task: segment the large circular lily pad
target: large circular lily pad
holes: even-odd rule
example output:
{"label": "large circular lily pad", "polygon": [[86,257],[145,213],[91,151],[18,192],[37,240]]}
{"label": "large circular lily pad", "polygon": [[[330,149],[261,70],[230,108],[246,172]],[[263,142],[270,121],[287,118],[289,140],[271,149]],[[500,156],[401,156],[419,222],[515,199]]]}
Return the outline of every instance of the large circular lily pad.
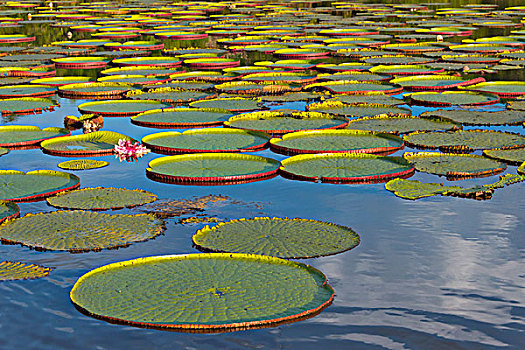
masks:
{"label": "large circular lily pad", "polygon": [[466,91],[447,91],[443,92],[418,92],[405,95],[411,103],[429,106],[445,106],[445,107],[457,105],[457,106],[466,105],[489,105],[499,102],[499,98],[497,95]]}
{"label": "large circular lily pad", "polygon": [[41,278],[47,276],[52,269],[47,267],[42,266],[33,264],[28,264],[20,262],[4,261],[0,261],[0,281],[18,280],[31,279]]}
{"label": "large circular lily pad", "polygon": [[86,314],[112,322],[152,328],[166,328],[204,332],[243,329],[294,321],[315,315],[331,303],[335,294],[323,274],[310,266],[268,256],[227,253],[212,253],[148,257],[107,265],[91,271],[81,277],[70,292],[71,301]]}
{"label": "large circular lily pad", "polygon": [[286,112],[275,110],[277,111],[261,111],[243,114],[231,117],[224,125],[234,128],[264,132],[270,134],[282,134],[290,132],[305,130],[344,128],[348,123],[348,119],[328,114],[313,112]]}
{"label": "large circular lily pad", "polygon": [[490,176],[501,172],[506,169],[506,164],[477,155],[440,153],[438,152],[407,152],[402,156],[413,164],[418,171],[445,176],[452,179],[459,178]]}
{"label": "large circular lily pad", "polygon": [[77,210],[71,211],[57,211],[48,213],[28,214],[18,219],[7,222],[0,227],[0,240],[5,243],[14,244],[20,244],[38,250],[52,250],[67,251],[76,253],[129,246],[133,242],[146,241],[162,233],[164,228],[164,222],[151,214],[128,215],[122,214],[112,215],[96,212]]}
{"label": "large circular lily pad", "polygon": [[57,91],[55,87],[52,87],[44,85],[28,84],[30,85],[14,85],[0,86],[0,98],[4,98],[9,99],[9,98],[32,97],[48,97],[54,95]]}
{"label": "large circular lily pad", "polygon": [[120,139],[128,140],[134,142],[135,140],[125,135],[110,131],[97,131],[91,133],[64,137],[51,140],[42,141],[41,146],[44,152],[50,154],[60,156],[81,156],[104,155],[108,155],[113,153],[114,147]]}
{"label": "large circular lily pad", "polygon": [[493,81],[489,82],[484,82],[469,86],[463,88],[471,91],[485,92],[494,94],[499,96],[503,98],[513,98],[519,96],[525,95],[525,82],[519,81]]}
{"label": "large circular lily pad", "polygon": [[87,102],[78,106],[79,111],[82,113],[98,114],[103,116],[110,117],[133,116],[149,110],[168,108],[172,106],[157,101],[125,100],[120,100],[118,101],[107,101]]}
{"label": "large circular lily pad", "polygon": [[447,110],[442,109],[438,110],[430,111],[421,114],[421,116],[428,117],[436,117],[445,118],[464,125],[482,125],[486,126],[501,125],[521,125],[525,119],[525,114],[520,111],[510,110],[498,111],[494,112],[473,110]]}
{"label": "large circular lily pad", "polygon": [[98,187],[96,188],[87,188],[61,193],[46,199],[47,203],[52,206],[59,208],[73,209],[96,210],[118,209],[126,207],[130,208],[136,206],[146,204],[155,201],[157,198],[155,194],[142,190],[130,190],[122,188],[108,188]]}
{"label": "large circular lily pad", "polygon": [[131,117],[131,122],[134,124],[146,127],[161,128],[181,128],[205,126],[221,125],[223,122],[228,120],[233,115],[230,111],[223,109],[186,108],[168,108],[170,109],[152,110]]}
{"label": "large circular lily pad", "polygon": [[411,111],[412,110],[389,105],[370,103],[346,103],[331,99],[322,102],[309,104],[306,108],[310,111],[320,112],[345,116],[350,117],[368,117],[391,113],[392,114],[398,114],[411,115]]}
{"label": "large circular lily pad", "polygon": [[415,169],[409,162],[402,158],[398,157],[391,157],[366,154],[338,153],[325,154],[315,154],[299,155],[293,156],[282,161],[282,165],[279,172],[284,176],[292,179],[336,183],[368,183],[383,182],[398,177],[408,177],[414,174]]}
{"label": "large circular lily pad", "polygon": [[153,151],[158,153],[167,154],[202,152],[236,152],[257,151],[266,148],[271,136],[261,132],[235,129],[213,128],[208,129],[196,129],[188,130],[182,133],[176,132],[164,132],[148,135],[142,139],[142,143]]}
{"label": "large circular lily pad", "polygon": [[306,153],[364,153],[389,154],[401,149],[404,145],[402,139],[397,136],[386,134],[366,131],[348,130],[314,130],[312,131],[303,131],[285,134],[282,138],[274,138],[270,140],[270,146],[273,151],[288,155]]}
{"label": "large circular lily pad", "polygon": [[525,147],[525,136],[516,134],[486,130],[456,130],[458,131],[436,132],[415,132],[404,136],[405,143],[412,147],[434,149],[438,148],[444,152],[463,153],[469,153],[475,150],[479,150],[501,148],[518,148]]}
{"label": "large circular lily pad", "polygon": [[392,83],[400,85],[407,89],[415,91],[425,91],[429,90],[436,91],[448,90],[456,87],[470,85],[485,81],[485,78],[464,79],[455,76],[441,75],[415,75],[417,76],[404,77],[400,77],[390,80],[390,83]]}
{"label": "large circular lily pad", "polygon": [[258,254],[289,259],[309,258],[336,254],[356,247],[360,242],[359,236],[351,228],[321,221],[303,219],[271,218],[257,217],[253,219],[244,219],[234,220],[211,227],[207,226],[195,233],[192,239],[198,249],[206,251]]}
{"label": "large circular lily pad", "polygon": [[150,162],[146,172],[148,177],[154,180],[171,183],[196,184],[207,184],[236,183],[256,181],[275,176],[280,166],[280,162],[270,158],[252,155],[231,153],[201,153],[199,154],[189,154],[170,156],[158,158]]}
{"label": "large circular lily pad", "polygon": [[247,98],[237,97],[230,98],[224,98],[210,99],[192,102],[190,104],[191,107],[210,109],[219,109],[228,110],[233,112],[237,112],[250,111],[258,109],[265,109],[262,104],[259,100]]}
{"label": "large circular lily pad", "polygon": [[0,126],[0,146],[5,147],[21,147],[34,145],[38,145],[41,141],[45,140],[69,135],[70,133],[67,129],[52,127],[41,129],[36,126],[10,125]]}
{"label": "large circular lily pad", "polygon": [[52,111],[57,104],[56,102],[50,99],[38,98],[25,97],[23,98],[17,98],[0,100],[0,113],[5,114],[14,113],[21,114],[40,113],[44,111]]}
{"label": "large circular lily pad", "polygon": [[58,88],[59,95],[68,98],[88,98],[92,99],[97,98],[102,98],[106,99],[118,97],[129,91],[138,90],[129,84],[115,83],[88,82],[86,83],[80,83],[63,85]]}
{"label": "large circular lily pad", "polygon": [[13,201],[28,201],[39,200],[52,195],[56,194],[60,192],[78,188],[80,184],[80,180],[77,176],[64,172],[48,170],[38,170],[25,173],[20,171],[8,170],[0,170],[0,200]]}
{"label": "large circular lily pad", "polygon": [[361,118],[350,121],[346,129],[362,130],[398,134],[403,134],[418,131],[429,131],[452,130],[460,129],[461,126],[446,119],[440,118],[424,118],[412,116],[400,115],[393,115],[386,114],[378,116]]}
{"label": "large circular lily pad", "polygon": [[325,90],[331,93],[338,94],[361,94],[379,92],[386,94],[395,94],[402,91],[402,87],[394,84],[383,84],[378,82],[358,81],[343,81],[333,81],[311,84],[304,87],[307,90]]}

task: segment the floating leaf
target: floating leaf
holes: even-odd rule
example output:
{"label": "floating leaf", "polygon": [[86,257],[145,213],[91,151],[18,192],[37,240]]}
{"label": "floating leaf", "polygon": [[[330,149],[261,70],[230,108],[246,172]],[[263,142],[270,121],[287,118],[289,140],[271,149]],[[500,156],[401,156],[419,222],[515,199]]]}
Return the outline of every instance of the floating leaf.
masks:
{"label": "floating leaf", "polygon": [[245,130],[217,128],[210,128],[208,129],[194,129],[186,131],[182,133],[176,132],[163,132],[145,136],[142,140],[143,144],[150,148],[154,152],[166,154],[202,152],[234,152],[255,151],[265,149],[270,139],[269,135],[260,132]]}
{"label": "floating leaf", "polygon": [[418,92],[405,95],[405,96],[411,103],[424,105],[427,106],[452,106],[456,105],[458,106],[467,105],[487,105],[494,104],[499,102],[499,97],[496,95],[476,92],[450,91],[443,92]]}
{"label": "floating leaf", "polygon": [[468,86],[463,88],[467,90],[491,93],[499,96],[503,98],[516,98],[514,97],[525,95],[525,82],[519,81],[493,81],[489,82],[484,82],[477,84]]}
{"label": "floating leaf", "polygon": [[113,154],[115,145],[117,145],[120,139],[128,140],[134,142],[135,140],[125,135],[110,131],[97,131],[91,133],[64,137],[56,139],[43,141],[41,144],[42,150],[46,153],[59,156],[70,156],[74,155],[79,156],[106,155]]}
{"label": "floating leaf", "polygon": [[60,168],[70,170],[83,170],[101,168],[109,165],[109,162],[90,159],[77,159],[75,160],[71,160],[59,163],[57,166]]}
{"label": "floating leaf", "polygon": [[165,108],[171,107],[172,106],[156,101],[150,101],[121,100],[117,101],[105,101],[87,102],[79,105],[78,108],[81,113],[88,113],[101,115],[107,117],[119,117],[136,115],[144,112],[150,110]]}
{"label": "floating leaf", "polygon": [[508,163],[512,165],[519,165],[525,162],[525,148],[519,148],[515,149],[498,149],[484,150],[483,155],[490,158],[500,160],[504,162]]}
{"label": "floating leaf", "polygon": [[193,241],[197,248],[204,251],[258,254],[289,259],[309,258],[336,254],[356,247],[360,243],[359,235],[348,227],[314,220],[278,218],[265,218],[257,217],[253,219],[233,220],[225,223],[221,223],[211,228],[207,226],[194,234]]}
{"label": "floating leaf", "polygon": [[386,94],[394,94],[402,91],[402,87],[394,84],[383,84],[378,82],[358,81],[331,81],[307,85],[302,89],[309,90],[325,90],[335,94],[361,94],[379,92]]}
{"label": "floating leaf", "polygon": [[341,95],[337,95],[330,99],[332,101],[338,101],[349,104],[358,103],[382,104],[385,105],[400,105],[405,104],[405,101],[382,93],[366,93],[368,94]]}
{"label": "floating leaf", "polygon": [[48,170],[38,170],[25,173],[20,171],[8,170],[0,170],[0,200],[15,201],[28,201],[39,200],[52,195],[56,194],[60,192],[78,188],[80,184],[80,180],[77,176],[64,172]]}
{"label": "floating leaf", "polygon": [[36,250],[52,250],[67,251],[75,253],[130,246],[132,242],[139,242],[148,240],[162,233],[163,229],[163,221],[149,214],[128,215],[120,214],[112,215],[96,212],[75,210],[73,211],[57,211],[48,213],[28,214],[23,217],[4,223],[0,228],[0,239],[3,243],[24,245]]}
{"label": "floating leaf", "polygon": [[364,130],[397,134],[403,134],[418,131],[427,131],[450,130],[461,129],[460,125],[451,122],[446,119],[440,118],[422,118],[413,116],[401,115],[393,115],[386,114],[373,117],[368,117],[351,120],[346,129]]}
{"label": "floating leaf", "polygon": [[229,197],[218,195],[207,195],[209,196],[195,197],[191,199],[171,200],[158,200],[153,203],[142,206],[140,210],[147,213],[151,213],[158,217],[163,219],[195,213],[204,211],[209,205],[211,203],[229,200]]}
{"label": "floating leaf", "polygon": [[407,116],[411,115],[411,111],[412,110],[389,105],[366,103],[355,103],[349,104],[331,99],[322,102],[309,104],[306,108],[310,111],[334,114],[346,116],[350,118],[353,117],[371,117],[388,113],[397,114],[402,114]]}
{"label": "floating leaf", "polygon": [[282,134],[295,131],[319,129],[333,129],[345,127],[348,123],[348,119],[345,118],[317,112],[304,112],[296,111],[288,112],[275,110],[273,111],[261,111],[243,114],[230,117],[228,121],[223,124],[229,127],[264,132],[270,134]]}
{"label": "floating leaf", "polygon": [[113,98],[118,97],[129,91],[138,90],[130,84],[115,83],[89,82],[87,83],[81,83],[64,85],[58,88],[59,95],[64,97],[71,98]]}
{"label": "floating leaf", "polygon": [[201,153],[199,154],[189,154],[172,156],[157,158],[150,162],[146,172],[148,177],[158,181],[175,183],[196,184],[205,183],[207,184],[236,183],[256,181],[275,176],[279,168],[280,163],[274,159],[258,156],[244,154],[226,153],[214,154],[216,153]]}
{"label": "floating leaf", "polygon": [[228,110],[233,112],[248,111],[259,109],[265,109],[262,104],[259,100],[246,98],[236,97],[231,98],[223,98],[211,99],[199,101],[191,102],[190,105],[192,107],[208,109],[219,109]]}
{"label": "floating leaf", "polygon": [[501,148],[518,148],[525,147],[525,136],[509,133],[486,130],[456,130],[458,131],[436,132],[414,132],[404,136],[403,138],[406,144],[412,147],[434,149],[438,148],[444,152],[463,153],[469,153],[475,150],[479,150]]}
{"label": "floating leaf", "polygon": [[220,125],[232,116],[232,112],[224,109],[189,108],[188,108],[167,108],[169,109],[153,110],[142,113],[135,116],[131,117],[131,122],[134,124],[146,127],[163,128],[180,128],[206,126]]}
{"label": "floating leaf", "polygon": [[64,192],[52,197],[46,199],[47,203],[52,206],[59,208],[72,209],[96,210],[119,209],[126,207],[129,208],[149,203],[154,201],[158,198],[153,194],[143,190],[130,190],[122,188],[108,188],[99,187],[95,188],[85,188],[78,190]]}
{"label": "floating leaf", "polygon": [[402,156],[415,166],[416,170],[433,174],[445,176],[449,179],[461,179],[471,177],[490,176],[501,172],[506,169],[506,164],[477,155],[457,154],[453,154],[434,152],[407,152]]}
{"label": "floating leaf", "polygon": [[382,182],[397,177],[408,177],[414,174],[415,169],[409,162],[399,157],[390,157],[366,154],[336,153],[328,153],[324,154],[302,155],[293,156],[282,161],[282,165],[280,171],[282,175],[293,179],[337,183],[369,183]]}
{"label": "floating leaf", "polygon": [[7,147],[20,147],[38,145],[41,141],[59,137],[61,137],[71,134],[68,130],[61,128],[53,127],[41,129],[35,126],[9,125],[0,126],[0,146]]}
{"label": "floating leaf", "polygon": [[457,123],[460,123],[464,125],[484,125],[488,126],[497,125],[519,125],[523,123],[525,119],[524,115],[522,112],[510,110],[491,112],[487,111],[467,110],[435,110],[422,113],[421,116],[427,117],[431,117],[435,116],[449,119]]}
{"label": "floating leaf", "polygon": [[27,264],[20,262],[4,261],[0,261],[0,281],[18,280],[31,279],[41,278],[47,276],[52,269],[47,267],[31,264]]}
{"label": "floating leaf", "polygon": [[341,152],[352,153],[364,153],[389,154],[401,149],[404,145],[402,139],[396,136],[387,134],[365,131],[343,130],[315,130],[313,131],[303,131],[285,134],[282,138],[271,138],[270,145],[272,151],[288,155],[307,153],[337,153]]}
{"label": "floating leaf", "polygon": [[396,196],[407,199],[411,199],[413,200],[436,195],[442,195],[448,191],[461,190],[462,188],[458,186],[444,186],[443,184],[435,183],[422,183],[416,180],[398,179],[400,178],[391,180],[385,184],[385,188],[389,191],[393,192]]}
{"label": "floating leaf", "polygon": [[0,112],[3,114],[15,113],[19,114],[40,113],[44,111],[50,111],[54,110],[54,107],[58,106],[57,102],[50,99],[26,97],[22,98],[8,99],[0,100]]}
{"label": "floating leaf", "polygon": [[392,83],[400,85],[409,90],[417,91],[434,90],[432,91],[447,90],[461,86],[472,85],[480,82],[484,82],[485,78],[465,79],[456,76],[438,75],[416,75],[418,76],[402,77],[398,77],[389,81]]}
{"label": "floating leaf", "polygon": [[7,99],[11,98],[30,97],[48,97],[54,95],[57,91],[55,87],[51,87],[43,85],[30,84],[28,85],[14,85],[0,86],[0,98],[4,98]]}
{"label": "floating leaf", "polygon": [[255,255],[210,253],[151,257],[110,264],[91,271],[81,277],[70,292],[71,301],[86,314],[110,321],[149,328],[169,328],[192,331],[215,331],[241,329],[288,322],[315,315],[332,302],[334,293],[323,274],[310,266],[272,257]]}

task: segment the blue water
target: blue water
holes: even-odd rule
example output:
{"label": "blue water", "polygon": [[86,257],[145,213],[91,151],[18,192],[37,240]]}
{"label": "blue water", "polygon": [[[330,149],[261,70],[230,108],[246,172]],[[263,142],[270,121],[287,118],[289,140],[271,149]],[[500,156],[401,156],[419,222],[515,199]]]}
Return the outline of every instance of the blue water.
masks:
{"label": "blue water", "polygon": [[[334,303],[314,318],[275,327],[219,334],[194,334],[144,329],[112,324],[83,315],[69,302],[69,291],[78,278],[89,270],[109,263],[145,256],[199,252],[192,246],[191,235],[205,224],[178,224],[178,217],[169,219],[163,236],[125,248],[78,254],[62,252],[39,252],[17,245],[0,245],[0,259],[35,263],[55,268],[48,277],[36,280],[0,282],[0,349],[318,349],[322,347],[333,349],[521,349],[525,343],[524,272],[525,184],[516,184],[496,191],[492,199],[484,201],[437,196],[414,201],[400,199],[384,189],[384,184],[354,185],[336,185],[288,180],[281,177],[246,184],[222,186],[188,186],[165,184],[146,179],[145,171],[148,162],[161,156],[151,153],[132,163],[120,162],[111,156],[92,158],[109,161],[111,165],[100,169],[74,172],[81,180],[81,187],[105,187],[140,188],[157,194],[160,199],[186,199],[210,194],[228,196],[229,200],[213,204],[203,213],[224,220],[257,216],[296,217],[326,221],[351,227],[361,235],[361,244],[355,249],[338,255],[300,261],[313,265],[325,273],[336,294]],[[42,169],[60,170],[56,164],[74,158],[45,155],[38,149],[14,150],[0,158],[0,168],[27,171]],[[77,106],[87,100],[59,99],[61,106],[53,111],[35,115],[20,116],[9,125],[61,126],[65,115],[78,115]],[[128,118],[105,118],[103,130],[117,131],[137,139],[162,130],[143,128],[131,124]],[[21,214],[56,210],[42,202],[20,203]],[[497,175],[486,178],[453,182],[464,186],[496,181]],[[446,182],[442,177],[418,173],[411,178],[429,182]],[[280,160],[286,157],[265,150],[253,153]],[[524,133],[521,125],[491,129]],[[291,103],[278,107],[305,108],[303,103]],[[413,114],[417,115],[429,108],[413,106]],[[139,213],[132,208],[110,213]],[[516,167],[509,166],[505,173],[516,173]],[[500,104],[487,109],[494,110],[505,108]]]}

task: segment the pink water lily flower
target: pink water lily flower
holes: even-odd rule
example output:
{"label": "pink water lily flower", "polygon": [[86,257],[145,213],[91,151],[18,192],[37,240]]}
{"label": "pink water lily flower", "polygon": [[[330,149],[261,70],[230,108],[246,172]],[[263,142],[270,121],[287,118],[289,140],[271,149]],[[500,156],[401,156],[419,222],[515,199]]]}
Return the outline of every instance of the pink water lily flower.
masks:
{"label": "pink water lily flower", "polygon": [[143,146],[138,142],[133,143],[129,140],[119,139],[118,144],[114,146],[115,157],[121,161],[125,160],[131,162],[136,160],[141,157],[147,153],[151,151],[144,146]]}

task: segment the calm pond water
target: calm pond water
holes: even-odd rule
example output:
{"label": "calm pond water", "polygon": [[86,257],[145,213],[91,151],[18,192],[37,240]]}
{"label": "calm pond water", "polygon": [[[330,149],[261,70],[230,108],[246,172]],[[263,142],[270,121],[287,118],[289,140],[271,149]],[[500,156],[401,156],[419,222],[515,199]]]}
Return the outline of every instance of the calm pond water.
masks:
{"label": "calm pond water", "polygon": [[[80,314],[70,302],[69,291],[78,278],[91,269],[113,262],[154,255],[197,253],[191,242],[191,235],[205,224],[178,224],[179,217],[168,219],[165,234],[152,240],[121,249],[77,254],[62,252],[39,252],[16,245],[0,245],[0,260],[25,261],[55,268],[48,277],[36,280],[0,282],[0,349],[320,349],[479,349],[522,348],[525,343],[524,272],[525,184],[516,184],[496,191],[492,199],[484,201],[437,196],[415,201],[400,199],[384,189],[384,184],[354,185],[337,185],[294,181],[279,177],[264,181],[229,186],[186,186],[165,184],[146,179],[145,169],[149,161],[161,155],[151,153],[133,163],[120,162],[111,156],[93,158],[111,162],[107,168],[75,172],[80,178],[82,187],[106,187],[139,188],[155,193],[162,199],[181,199],[210,195],[228,196],[229,200],[212,204],[205,214],[224,220],[257,216],[296,217],[321,220],[351,227],[361,235],[361,244],[353,250],[334,256],[303,260],[324,272],[336,292],[334,303],[314,318],[276,327],[219,334],[194,334],[153,330],[112,324]],[[39,169],[61,170],[56,165],[70,158],[45,155],[38,149],[14,150],[0,158],[0,168],[27,171]],[[65,115],[78,115],[77,106],[87,100],[59,99],[61,106],[54,111],[17,117],[15,121],[2,118],[2,124],[35,125],[41,127],[62,126]],[[139,127],[131,124],[128,118],[105,118],[103,130],[117,131],[137,139],[160,130]],[[21,214],[56,210],[42,202],[20,203]],[[411,178],[428,182],[445,182],[441,177],[417,173]],[[458,182],[462,185],[493,182],[498,176]],[[267,150],[253,153],[280,160],[286,158]],[[491,128],[524,134],[522,126]],[[304,108],[304,103],[288,103],[278,108]],[[139,210],[127,209],[111,213],[137,213]],[[416,115],[429,108],[412,107]],[[504,104],[490,106],[491,110],[504,109]],[[516,167],[509,166],[506,173],[516,173]],[[75,75],[68,71],[59,71],[57,75]],[[511,75],[501,78],[516,79]],[[510,4],[525,4],[519,1]]]}

